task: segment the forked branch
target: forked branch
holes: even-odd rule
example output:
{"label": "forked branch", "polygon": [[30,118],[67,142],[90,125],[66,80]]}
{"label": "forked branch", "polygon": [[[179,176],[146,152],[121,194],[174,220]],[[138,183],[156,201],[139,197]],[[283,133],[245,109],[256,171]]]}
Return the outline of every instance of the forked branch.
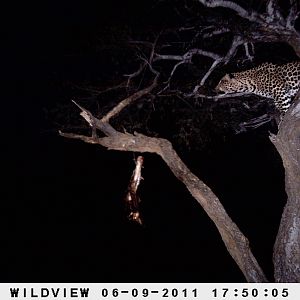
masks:
{"label": "forked branch", "polygon": [[[103,131],[107,136],[100,138],[94,134],[90,136],[59,132],[63,137],[81,140],[87,143],[98,144],[107,148],[115,150],[137,152],[141,153],[145,152],[156,153],[163,159],[173,173],[186,187],[206,212],[217,228],[227,249],[249,282],[266,282],[267,280],[261,268],[252,253],[247,239],[228,215],[219,200],[209,187],[190,171],[180,158],[169,141],[161,138],[154,138],[139,134],[122,133],[116,130],[107,122],[108,118],[97,119],[87,110],[81,106],[77,105],[81,110],[81,114],[93,129],[93,133],[97,129]],[[111,116],[116,114],[110,114]]]}
{"label": "forked branch", "polygon": [[286,42],[293,48],[296,54],[300,57],[300,35],[294,27],[295,22],[299,15],[299,8],[296,0],[290,0],[290,8],[287,17],[284,17],[276,0],[269,0],[266,5],[266,13],[259,13],[251,9],[247,10],[234,1],[224,0],[199,0],[200,3],[207,7],[214,8],[220,7],[229,9],[230,10],[242,18],[250,22],[251,26],[251,34],[248,34],[248,42],[267,42],[265,41],[274,42]]}

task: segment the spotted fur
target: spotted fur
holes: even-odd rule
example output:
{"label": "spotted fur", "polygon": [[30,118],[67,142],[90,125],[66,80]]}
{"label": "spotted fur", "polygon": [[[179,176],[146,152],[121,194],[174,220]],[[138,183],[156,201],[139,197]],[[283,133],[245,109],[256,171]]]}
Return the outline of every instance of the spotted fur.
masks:
{"label": "spotted fur", "polygon": [[216,88],[217,92],[229,93],[244,92],[262,96],[273,99],[277,108],[278,108],[283,115],[290,106],[294,96],[296,95],[300,87],[300,61],[296,62],[293,62],[281,65],[276,65],[269,63],[265,63],[255,68],[243,72],[227,74],[222,78]]}

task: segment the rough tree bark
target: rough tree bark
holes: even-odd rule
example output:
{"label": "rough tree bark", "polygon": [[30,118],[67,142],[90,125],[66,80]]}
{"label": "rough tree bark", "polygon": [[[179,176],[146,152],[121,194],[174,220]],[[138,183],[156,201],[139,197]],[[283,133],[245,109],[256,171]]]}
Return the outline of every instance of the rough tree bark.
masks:
{"label": "rough tree bark", "polygon": [[283,212],[279,230],[274,248],[274,253],[273,258],[275,270],[274,275],[276,282],[300,282],[300,92],[299,92],[294,103],[289,110],[281,124],[278,134],[271,136],[271,140],[281,156],[285,170],[285,187],[288,198]]}

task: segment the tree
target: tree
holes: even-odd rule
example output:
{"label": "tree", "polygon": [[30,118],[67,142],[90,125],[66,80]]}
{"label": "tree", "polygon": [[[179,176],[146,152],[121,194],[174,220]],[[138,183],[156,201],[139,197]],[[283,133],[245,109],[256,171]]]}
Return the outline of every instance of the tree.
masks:
{"label": "tree", "polygon": [[[263,2],[264,11],[260,12],[249,6],[245,8],[237,1],[209,0],[185,1],[180,7],[182,13],[192,14],[195,10],[203,10],[200,15],[189,17],[185,26],[166,30],[158,34],[153,42],[147,41],[131,40],[130,44],[135,46],[138,66],[136,70],[127,76],[127,80],[116,87],[133,90],[132,94],[113,106],[109,111],[100,118],[95,117],[91,112],[74,101],[80,110],[80,114],[93,130],[90,136],[59,131],[61,136],[81,140],[87,143],[98,144],[110,149],[121,151],[146,152],[156,153],[163,159],[173,173],[185,186],[206,212],[216,226],[227,249],[249,282],[266,282],[267,278],[251,251],[248,240],[226,212],[220,201],[210,188],[190,171],[178,155],[168,140],[137,133],[122,132],[111,125],[111,120],[137,101],[143,99],[162,97],[177,97],[183,100],[191,99],[207,99],[216,100],[226,98],[227,102],[247,95],[240,93],[228,95],[214,95],[209,88],[209,79],[214,72],[235,60],[240,60],[245,64],[252,63],[256,43],[264,41],[268,43],[281,42],[288,44],[300,58],[300,35],[295,26],[299,12],[297,1],[291,0],[287,7],[275,0]],[[300,92],[280,124],[278,134],[269,136],[282,158],[286,176],[285,182],[288,200],[282,216],[281,223],[274,249],[275,282],[300,282],[300,158],[299,154],[300,142]],[[201,75],[199,82],[191,88],[190,84],[174,84],[177,74],[183,71],[182,66],[195,66]],[[255,128],[271,119],[272,106],[262,116],[238,126],[245,128]],[[184,47],[169,43],[168,38],[175,35],[180,39],[191,39]],[[136,86],[136,81],[142,76],[148,81],[148,85]],[[212,107],[217,107],[221,102],[214,102]],[[226,53],[220,54],[226,45]],[[244,55],[238,52],[244,47]],[[98,131],[105,136],[98,137]],[[192,67],[189,71],[196,72]],[[199,46],[203,44],[205,48]]]}

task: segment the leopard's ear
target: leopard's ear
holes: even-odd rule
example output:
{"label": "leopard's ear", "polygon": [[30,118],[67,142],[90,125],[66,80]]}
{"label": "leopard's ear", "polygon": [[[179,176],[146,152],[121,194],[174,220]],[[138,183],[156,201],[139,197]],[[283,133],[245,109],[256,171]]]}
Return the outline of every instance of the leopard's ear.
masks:
{"label": "leopard's ear", "polygon": [[234,77],[232,73],[230,73],[226,74],[223,78],[226,80],[229,80],[234,78]]}

